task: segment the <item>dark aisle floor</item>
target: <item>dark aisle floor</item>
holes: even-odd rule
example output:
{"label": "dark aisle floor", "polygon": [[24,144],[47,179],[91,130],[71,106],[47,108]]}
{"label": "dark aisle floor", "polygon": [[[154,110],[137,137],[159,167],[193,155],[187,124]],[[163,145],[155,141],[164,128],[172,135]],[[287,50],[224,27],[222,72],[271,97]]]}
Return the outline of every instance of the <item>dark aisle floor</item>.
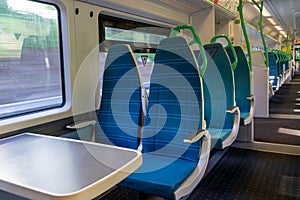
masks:
{"label": "dark aisle floor", "polygon": [[273,143],[283,144],[296,145],[300,145],[300,119],[288,119],[268,118],[255,118],[254,121],[254,141]]}
{"label": "dark aisle floor", "polygon": [[300,115],[300,74],[296,74],[290,83],[286,83],[282,85],[280,89],[276,92],[275,91],[275,95],[270,98],[269,105],[269,110],[270,114],[287,114]]}
{"label": "dark aisle floor", "polygon": [[270,153],[261,152],[250,150],[231,148],[212,170],[199,185],[189,198],[189,200],[221,200],[219,199],[230,200],[234,199],[239,200],[278,200],[293,200],[300,199],[300,156],[294,156]]}
{"label": "dark aisle floor", "polygon": [[[255,118],[254,123],[254,139],[255,141],[281,144],[300,145],[300,81],[300,73],[297,73],[289,83],[285,83],[270,99],[269,104],[269,108],[270,118]],[[280,118],[279,117],[283,116],[289,116],[291,119],[286,119]]]}
{"label": "dark aisle floor", "polygon": [[[295,200],[300,199],[300,156],[295,156],[279,154],[261,152],[250,150],[230,148],[225,155],[207,175],[200,183],[187,200],[235,200],[233,199],[240,200]],[[143,200],[138,197],[138,192],[123,188],[117,188],[100,200]]]}

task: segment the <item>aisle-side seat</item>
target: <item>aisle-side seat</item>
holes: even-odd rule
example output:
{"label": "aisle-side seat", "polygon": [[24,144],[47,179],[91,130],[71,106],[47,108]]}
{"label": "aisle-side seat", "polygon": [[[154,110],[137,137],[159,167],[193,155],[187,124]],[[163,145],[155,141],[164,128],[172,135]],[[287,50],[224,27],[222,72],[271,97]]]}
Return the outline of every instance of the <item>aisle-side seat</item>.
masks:
{"label": "aisle-side seat", "polygon": [[277,91],[279,89],[280,83],[279,85],[280,80],[279,79],[279,75],[277,67],[276,60],[275,56],[273,52],[268,52],[269,70],[269,78],[270,82],[272,85],[273,90]]}
{"label": "aisle-side seat", "polygon": [[[250,86],[251,84],[250,70],[249,67],[246,57],[241,47],[240,46],[236,46],[234,47],[238,60],[238,62],[236,67],[234,71],[235,91],[236,103],[240,110],[240,123],[243,125],[247,125],[251,123],[253,119],[254,113],[254,98],[251,92]],[[226,48],[226,50],[231,61],[233,63],[234,59],[232,51],[230,48]]]}
{"label": "aisle-side seat", "polygon": [[114,45],[108,50],[103,77],[102,97],[99,111],[97,113],[97,123],[94,121],[87,121],[80,123],[76,123],[72,126],[68,126],[69,129],[79,129],[63,136],[68,138],[90,140],[100,143],[104,143],[124,147],[135,149],[138,149],[141,143],[140,137],[145,113],[145,104],[147,96],[142,88],[142,83],[139,69],[132,51],[129,45]]}
{"label": "aisle-side seat", "polygon": [[234,142],[237,137],[239,129],[240,119],[240,113],[239,109],[236,105],[235,98],[235,94],[234,77],[230,62],[226,52],[221,44],[216,43],[212,44],[203,45],[208,54],[207,57],[208,63],[206,71],[203,77],[204,93],[204,100],[205,109],[204,113],[207,124],[207,129],[211,135],[213,147],[223,149],[229,146]]}
{"label": "aisle-side seat", "polygon": [[277,71],[279,79],[279,86],[280,88],[283,83],[283,62],[282,64],[281,59],[282,59],[280,53],[277,51],[275,51],[274,54],[276,59]]}
{"label": "aisle-side seat", "polygon": [[141,167],[122,182],[121,181],[120,186],[127,187],[145,193],[170,199],[178,199],[192,192],[199,182],[204,174],[208,161],[210,149],[210,136],[205,127],[203,116],[203,101],[202,80],[198,72],[198,66],[194,56],[185,39],[181,37],[173,37],[162,40],[159,44],[155,57],[153,70],[151,78],[148,110],[142,139],[143,151],[143,163]]}

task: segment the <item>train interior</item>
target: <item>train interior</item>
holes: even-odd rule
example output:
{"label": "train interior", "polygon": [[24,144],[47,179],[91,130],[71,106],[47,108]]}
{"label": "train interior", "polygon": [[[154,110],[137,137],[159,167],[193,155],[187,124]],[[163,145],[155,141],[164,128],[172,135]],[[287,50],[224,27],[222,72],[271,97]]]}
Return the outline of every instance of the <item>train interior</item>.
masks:
{"label": "train interior", "polygon": [[[41,1],[25,0],[18,2],[10,0],[0,0],[0,148],[5,149],[6,139],[25,133],[56,137],[65,140],[76,140],[115,146],[141,152],[143,161],[138,169],[117,182],[103,193],[94,193],[81,199],[109,200],[178,199],[300,199],[300,26],[300,4],[295,0],[234,0],[156,0],[150,1],[134,0],[45,0]],[[12,191],[6,188],[6,175],[0,175],[0,199],[18,200],[33,199],[25,190]],[[9,162],[1,166],[0,169],[9,166]],[[1,161],[6,156],[0,152]],[[68,197],[58,197],[53,199],[68,199]],[[23,177],[17,173],[16,177]]]}

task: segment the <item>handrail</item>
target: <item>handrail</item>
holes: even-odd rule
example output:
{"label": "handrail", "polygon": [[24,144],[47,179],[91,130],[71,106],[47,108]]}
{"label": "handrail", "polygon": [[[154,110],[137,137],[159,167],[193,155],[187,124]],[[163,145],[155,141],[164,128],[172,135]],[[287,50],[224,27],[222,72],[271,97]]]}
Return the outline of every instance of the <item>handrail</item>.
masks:
{"label": "handrail", "polygon": [[234,60],[235,61],[231,62],[231,66],[233,70],[235,70],[237,66],[238,62],[238,58],[235,50],[230,40],[227,35],[223,34],[219,35],[217,35],[213,37],[210,41],[210,43],[216,43],[217,41],[217,39],[222,38],[226,39],[226,40],[228,44],[225,48],[230,48],[233,54]]}
{"label": "handrail", "polygon": [[275,57],[276,61],[276,65],[279,61],[279,56],[278,51],[273,49],[272,52],[275,54],[273,55],[277,55]]}
{"label": "handrail", "polygon": [[260,16],[258,24],[260,29],[261,39],[262,37],[262,42],[264,47],[265,53],[265,58],[266,58],[265,62],[267,69],[269,66],[268,51],[266,45],[266,43],[264,37],[262,25],[262,18],[263,14],[262,16],[263,8],[263,0],[261,0],[261,5],[260,5],[254,0],[251,1],[259,8],[260,12]]}
{"label": "handrail", "polygon": [[249,68],[250,72],[252,72],[252,56],[250,44],[247,32],[244,18],[243,13],[243,0],[239,0],[239,4],[237,8],[238,11],[240,15],[240,19],[243,32],[247,48],[248,54],[249,60],[248,58]]}
{"label": "handrail", "polygon": [[206,70],[207,66],[207,59],[206,54],[201,41],[196,31],[192,25],[188,24],[185,25],[181,25],[173,28],[173,29],[170,34],[170,37],[174,37],[174,36],[178,35],[179,31],[185,29],[187,29],[191,31],[194,37],[193,41],[190,44],[190,45],[196,43],[198,44],[200,51],[200,52],[202,59],[203,62],[202,63],[200,67],[199,65],[199,71],[202,78]]}

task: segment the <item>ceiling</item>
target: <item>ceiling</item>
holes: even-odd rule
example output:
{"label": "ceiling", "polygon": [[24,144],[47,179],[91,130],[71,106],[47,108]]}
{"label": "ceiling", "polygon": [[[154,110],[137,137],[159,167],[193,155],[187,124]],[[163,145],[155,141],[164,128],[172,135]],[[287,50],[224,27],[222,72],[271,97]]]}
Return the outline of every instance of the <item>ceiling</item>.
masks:
{"label": "ceiling", "polygon": [[[263,32],[267,35],[276,40],[278,40],[281,36],[285,41],[285,38],[274,25],[280,25],[285,32],[289,34],[289,38],[295,38],[300,37],[300,0],[264,0],[264,5],[271,14],[273,19],[272,23],[269,18],[263,17]],[[184,12],[191,14],[207,8],[212,6],[202,0],[151,0],[165,6],[171,7],[179,11]],[[243,0],[244,12],[244,17],[246,22],[250,24],[257,29],[259,29],[258,25],[259,17],[259,11],[254,7],[256,7],[252,2],[252,0]],[[260,0],[255,0],[260,4]],[[298,25],[296,24],[298,20]],[[235,0],[233,1],[239,1]]]}
{"label": "ceiling", "polygon": [[[290,39],[295,39],[300,38],[300,0],[264,0],[264,5],[267,10],[271,13],[271,17],[266,18],[265,16],[263,19],[263,32],[275,40],[278,40],[281,36],[285,41],[285,38],[278,28],[279,27],[275,28],[276,25],[280,25],[283,31],[284,31],[288,34]],[[150,2],[164,8],[168,8],[174,11],[178,19],[182,15],[190,16],[192,14],[208,8],[212,6],[213,2],[215,2],[218,0],[154,0],[148,1],[139,1],[142,2]],[[246,22],[250,24],[258,30],[259,12],[255,7],[256,7],[252,2],[252,0],[243,0],[244,16]],[[110,2],[111,0],[83,0],[81,1],[102,2]],[[217,1],[225,3],[230,1],[232,5],[234,1],[237,2],[240,0],[219,0]],[[235,17],[235,13],[234,15],[225,16],[232,19]],[[256,0],[260,5],[261,0]],[[221,10],[221,13],[224,13],[224,10]],[[219,10],[217,5],[217,7],[217,13]],[[112,2],[118,2],[116,0]]]}
{"label": "ceiling", "polygon": [[[300,0],[264,0],[264,6],[270,13],[272,17],[263,17],[263,32],[267,35],[278,41],[281,36],[283,41],[287,40],[286,39],[279,30],[275,28],[276,25],[280,25],[282,29],[281,30],[286,32],[289,36],[289,39],[295,39],[300,38]],[[153,0],[167,5],[172,7],[176,7],[177,9],[191,14],[196,12],[202,9],[205,9],[210,6],[202,0]],[[254,8],[256,7],[252,2],[252,0],[243,0],[244,4],[244,15],[245,21],[258,29],[259,13],[258,9]],[[260,4],[261,0],[255,0]],[[235,0],[233,1],[239,1]]]}
{"label": "ceiling", "polygon": [[300,36],[300,1],[298,0],[264,0],[264,3],[266,7],[274,17],[276,21],[280,23],[285,30],[289,31],[292,37],[292,39],[299,38]]}
{"label": "ceiling", "polygon": [[[276,25],[280,25],[282,29],[281,30],[285,31],[289,35],[289,39],[295,39],[300,37],[300,4],[299,0],[264,0],[264,6],[270,13],[272,17],[264,17],[263,22],[263,29],[265,34],[270,36],[275,39],[278,40],[280,34],[278,29],[275,28]],[[245,20],[252,25],[257,28],[259,28],[257,24],[259,20],[259,11],[255,7],[251,0],[244,0],[244,12]],[[273,19],[275,22],[274,24],[269,21]],[[261,1],[255,0],[259,3]],[[285,38],[282,39],[285,40]]]}

